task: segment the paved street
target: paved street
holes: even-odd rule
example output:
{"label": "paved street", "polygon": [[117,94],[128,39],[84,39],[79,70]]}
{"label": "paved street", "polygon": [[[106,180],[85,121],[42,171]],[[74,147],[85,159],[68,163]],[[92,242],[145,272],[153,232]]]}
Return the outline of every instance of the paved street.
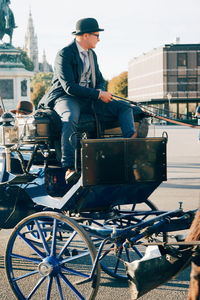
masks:
{"label": "paved street", "polygon": [[[149,197],[156,204],[159,209],[170,210],[179,207],[179,202],[183,202],[183,206],[184,210],[192,209],[198,207],[200,203],[200,143],[197,143],[197,130],[184,127],[170,126],[151,126],[150,136],[161,136],[163,131],[166,131],[168,135],[168,144],[167,148],[168,154],[168,178],[167,182],[163,182],[159,188]],[[139,299],[144,300],[158,300],[162,299],[173,300],[182,300],[186,299],[189,276],[189,269],[187,269],[176,278],[174,278],[167,283],[159,287]],[[121,282],[110,277],[102,271],[101,276],[101,284],[96,300],[111,300],[116,299],[130,300],[130,295],[127,283]],[[1,275],[1,279],[0,299],[9,300],[14,300],[15,298],[10,290],[9,286],[5,278],[4,271],[4,265],[3,261],[4,257],[5,244],[10,231],[2,230],[1,235],[0,269]]]}

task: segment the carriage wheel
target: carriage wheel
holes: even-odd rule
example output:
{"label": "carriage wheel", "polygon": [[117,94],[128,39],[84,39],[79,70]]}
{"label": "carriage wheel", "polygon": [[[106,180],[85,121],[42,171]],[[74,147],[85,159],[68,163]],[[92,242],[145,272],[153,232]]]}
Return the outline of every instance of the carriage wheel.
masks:
{"label": "carriage wheel", "polygon": [[[38,232],[36,225],[33,223],[28,225],[27,224],[27,228],[29,232],[29,237],[32,241],[37,243],[41,242],[42,244],[42,241]],[[47,231],[47,233],[44,229],[44,236],[46,241],[49,241],[51,239],[52,235],[52,233],[51,233]],[[42,226],[43,228],[47,225],[46,224],[43,220],[41,224],[41,228]]]}
{"label": "carriage wheel", "polygon": [[[103,249],[102,256],[100,262],[102,270],[110,276],[115,278],[127,280],[128,278],[126,273],[126,269],[123,261],[131,262],[135,260],[141,259],[144,255],[146,247],[140,245],[136,245],[132,246],[126,241],[117,240],[113,242],[107,242]],[[154,211],[158,211],[157,207],[148,199],[146,201],[140,204],[138,202],[137,204],[125,207],[125,205],[120,207],[121,212],[125,211],[130,213],[131,212],[141,212],[141,215],[137,215],[129,220],[125,218],[121,218],[105,222],[105,224],[110,225],[115,225],[119,228],[125,228],[131,225],[136,224],[143,220],[154,217],[156,215],[148,215],[148,212]],[[159,236],[153,237],[150,238],[155,238],[158,240],[166,241],[166,234],[162,232]],[[93,238],[93,243],[98,247],[100,240]]]}
{"label": "carriage wheel", "polygon": [[[5,259],[6,270],[8,279],[13,291],[17,298],[21,300],[26,299],[36,300],[41,299],[51,300],[70,299],[94,299],[98,290],[100,275],[100,269],[98,265],[91,280],[89,278],[91,273],[96,254],[96,250],[86,232],[73,220],[60,214],[52,212],[42,212],[30,216],[21,221],[15,228],[12,233],[8,242]],[[37,233],[42,241],[37,243],[32,241],[28,228],[31,228],[34,223],[34,231],[37,227]],[[46,234],[53,236],[48,242],[45,238]],[[40,225],[44,223],[45,221],[45,226]]]}

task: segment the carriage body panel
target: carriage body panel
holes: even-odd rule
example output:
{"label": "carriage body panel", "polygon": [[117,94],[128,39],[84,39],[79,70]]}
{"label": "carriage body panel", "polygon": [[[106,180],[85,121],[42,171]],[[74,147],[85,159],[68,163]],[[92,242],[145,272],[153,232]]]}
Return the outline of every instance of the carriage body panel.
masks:
{"label": "carriage body panel", "polygon": [[[82,140],[81,160],[82,164],[80,177],[74,184],[66,184],[63,169],[56,165],[49,159],[51,165],[44,162],[46,158],[43,156],[43,165],[41,156],[36,152],[30,169],[28,174],[24,174],[23,169],[17,153],[11,151],[10,166],[10,173],[6,169],[6,155],[3,150],[1,154],[1,166],[2,170],[1,181],[2,199],[0,206],[3,218],[2,217],[1,227],[10,228],[20,221],[23,217],[39,210],[48,209],[62,211],[69,211],[77,213],[93,211],[107,211],[118,205],[140,203],[147,199],[166,177],[166,138],[120,139],[109,139],[88,139]],[[22,145],[21,150],[25,166],[29,165],[34,149],[33,145],[26,146]],[[9,186],[15,187],[15,197],[6,199]],[[22,213],[19,211],[27,211]],[[13,217],[10,219],[11,213]]]}
{"label": "carriage body panel", "polygon": [[84,186],[104,184],[132,184],[136,182],[154,182],[165,181],[167,177],[166,172],[166,138],[151,138],[129,139],[122,138],[120,139],[100,139],[82,140],[82,160],[83,184]]}

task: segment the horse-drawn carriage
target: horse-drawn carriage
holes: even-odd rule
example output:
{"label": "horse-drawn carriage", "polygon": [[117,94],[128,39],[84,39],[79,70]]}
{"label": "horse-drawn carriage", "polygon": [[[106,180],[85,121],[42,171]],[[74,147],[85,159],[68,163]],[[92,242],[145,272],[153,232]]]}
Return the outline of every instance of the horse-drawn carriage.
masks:
{"label": "horse-drawn carriage", "polygon": [[[130,279],[134,288],[132,299],[136,299],[144,293],[174,275],[191,256],[192,251],[191,247],[169,245],[167,236],[167,232],[189,228],[194,215],[193,211],[185,213],[181,208],[171,212],[160,211],[147,199],[150,195],[166,178],[166,137],[149,138],[144,136],[134,139],[125,139],[107,132],[107,135],[97,139],[88,138],[86,134],[78,135],[80,144],[77,151],[77,172],[70,182],[65,183],[64,174],[59,162],[59,154],[56,136],[52,134],[49,119],[40,113],[34,116],[15,119],[9,114],[3,114],[1,129],[1,143],[0,224],[0,228],[14,228],[7,245],[5,260],[7,276],[14,293],[18,299],[94,299],[98,289],[101,269],[113,277],[127,280]],[[150,269],[149,260],[145,260],[145,249],[153,249],[160,253],[154,259],[154,264],[163,271],[162,278],[158,276],[154,280],[141,281],[141,265],[145,264],[145,276],[149,276]],[[146,115],[141,111],[137,111],[138,123],[144,125]]]}

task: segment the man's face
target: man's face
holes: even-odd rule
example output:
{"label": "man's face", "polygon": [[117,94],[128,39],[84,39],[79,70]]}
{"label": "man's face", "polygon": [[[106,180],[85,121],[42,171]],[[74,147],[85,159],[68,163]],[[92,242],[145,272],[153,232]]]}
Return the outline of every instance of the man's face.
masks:
{"label": "man's face", "polygon": [[98,43],[100,39],[99,38],[99,32],[95,32],[93,33],[86,33],[85,36],[85,41],[87,45],[87,47],[88,49],[93,48],[95,48],[97,43],[97,41]]}

